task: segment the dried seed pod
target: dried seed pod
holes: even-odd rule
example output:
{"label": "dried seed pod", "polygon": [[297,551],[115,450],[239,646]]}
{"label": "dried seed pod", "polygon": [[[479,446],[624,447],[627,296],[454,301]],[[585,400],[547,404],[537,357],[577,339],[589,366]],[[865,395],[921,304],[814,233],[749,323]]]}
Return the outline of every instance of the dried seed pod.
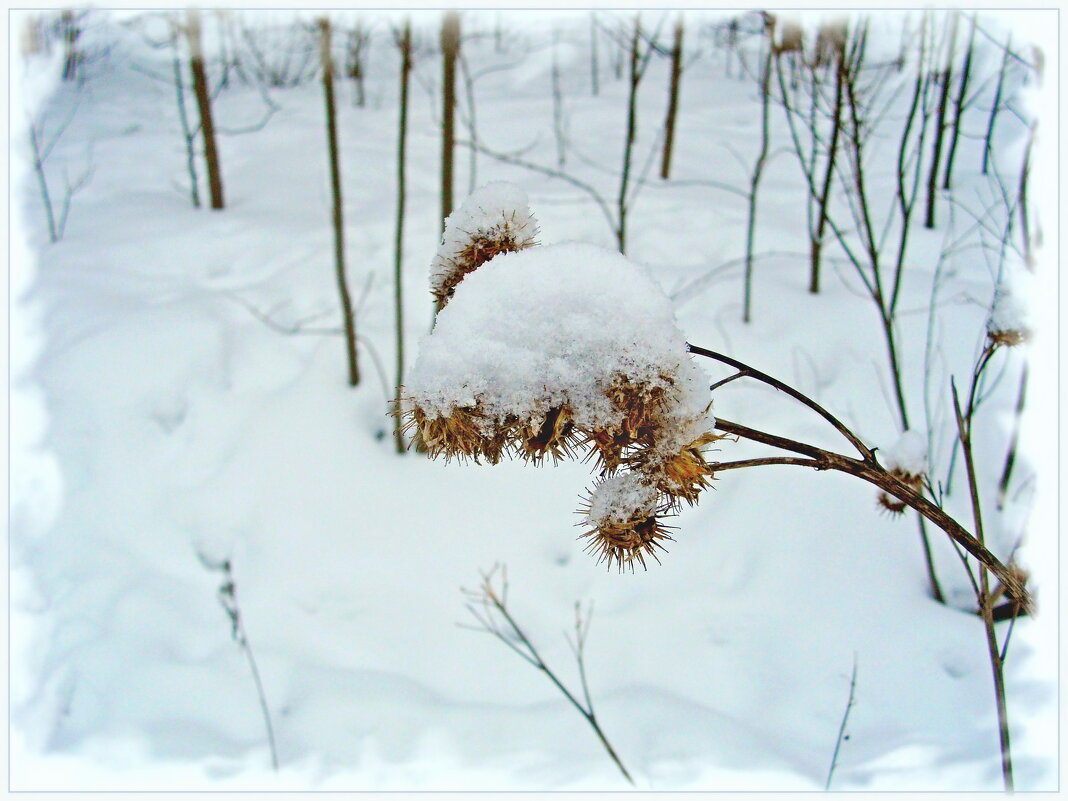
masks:
{"label": "dried seed pod", "polygon": [[597,463],[602,473],[607,474],[615,473],[623,463],[624,452],[631,442],[630,438],[618,428],[598,428],[586,433],[586,438],[581,444],[589,449],[585,460],[596,457]]}
{"label": "dried seed pod", "polygon": [[649,477],[637,472],[628,472],[607,478],[591,489],[580,510],[584,517],[582,524],[590,528],[580,537],[590,539],[585,551],[596,554],[599,562],[605,561],[610,570],[614,563],[621,571],[628,566],[633,572],[636,561],[646,568],[646,555],[658,561],[656,549],[666,551],[662,541],[673,539],[660,519],[669,510],[661,500],[659,490],[650,482]]}
{"label": "dried seed pod", "polygon": [[442,455],[447,460],[454,458],[462,460],[470,458],[477,462],[483,457],[491,464],[499,463],[507,443],[506,432],[496,431],[488,436],[485,432],[483,417],[477,409],[456,408],[447,416],[429,416],[417,405],[406,411],[402,430],[407,430],[415,426],[418,437],[432,459]]}
{"label": "dried seed pod", "polygon": [[550,409],[542,419],[525,421],[518,423],[515,432],[517,453],[527,461],[540,465],[548,454],[556,464],[563,458],[573,458],[575,449],[581,440],[572,420],[569,407],[562,405]]}
{"label": "dried seed pod", "polygon": [[625,459],[628,469],[641,471],[649,477],[677,510],[683,500],[690,506],[696,505],[701,492],[709,487],[713,472],[702,451],[703,447],[724,437],[709,431],[699,434],[696,438],[679,448],[677,443],[691,436],[700,429],[701,421],[693,420],[687,424],[667,425],[659,434],[665,438],[653,446],[635,450]]}
{"label": "dried seed pod", "polygon": [[[906,505],[902,500],[882,490],[877,497],[877,502],[879,506],[891,514],[898,515],[904,513]],[[889,473],[918,494],[922,488],[923,476],[906,472],[898,468],[891,469]]]}
{"label": "dried seed pod", "polygon": [[431,265],[431,291],[438,311],[444,308],[452,297],[458,284],[469,274],[499,254],[518,251],[536,245],[537,223],[528,205],[525,193],[518,187],[502,182],[493,182],[478,189],[467,198],[462,205],[447,218],[440,247]]}
{"label": "dried seed pod", "polygon": [[649,439],[654,431],[661,425],[663,414],[668,404],[668,387],[675,385],[672,376],[661,374],[660,378],[666,383],[662,386],[635,382],[624,375],[619,375],[606,392],[607,396],[621,415],[620,430],[628,438],[633,441]]}
{"label": "dried seed pod", "polygon": [[676,453],[661,462],[659,472],[663,479],[658,486],[675,501],[683,500],[689,505],[695,505],[701,492],[709,487],[713,472],[701,450],[703,446],[721,438],[709,431]]}
{"label": "dried seed pod", "polygon": [[1023,329],[998,329],[988,328],[987,335],[992,345],[1006,347],[1015,347],[1026,343],[1031,337],[1030,331]]}
{"label": "dried seed pod", "polygon": [[604,525],[581,536],[591,539],[585,550],[596,555],[598,564],[605,561],[610,571],[614,563],[621,572],[627,566],[634,572],[634,562],[640,563],[643,569],[647,569],[645,557],[650,556],[659,563],[656,548],[667,552],[661,541],[674,539],[667,533],[669,528],[661,523],[656,515],[642,519]]}

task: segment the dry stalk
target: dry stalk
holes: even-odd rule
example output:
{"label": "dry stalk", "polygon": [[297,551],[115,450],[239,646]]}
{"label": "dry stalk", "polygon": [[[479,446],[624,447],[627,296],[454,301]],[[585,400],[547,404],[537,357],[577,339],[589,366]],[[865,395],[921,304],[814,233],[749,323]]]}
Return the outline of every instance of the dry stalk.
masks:
{"label": "dry stalk", "polygon": [[909,486],[877,462],[873,452],[861,443],[858,437],[836,418],[812,400],[780,381],[738,361],[706,349],[689,345],[690,352],[722,362],[745,372],[747,376],[785,392],[821,415],[861,452],[862,458],[857,459],[754,429],[720,418],[716,420],[715,428],[728,434],[791,452],[805,458],[791,457],[772,457],[712,463],[713,473],[733,469],[774,464],[788,464],[811,467],[818,470],[837,470],[864,480],[909,506],[945,532],[952,540],[975,558],[1001,582],[1007,596],[1019,605],[1021,612],[1030,612],[1033,608],[1032,599],[1018,572],[1007,567],[974,536],[940,507]]}
{"label": "dry stalk", "polygon": [[846,728],[851,710],[855,703],[855,694],[857,671],[857,657],[854,653],[848,700],[840,724],[831,763],[826,780],[824,790],[829,792],[837,764],[842,744],[847,739]]}
{"label": "dry stalk", "polygon": [[240,608],[237,599],[231,563],[229,558],[217,563],[198,551],[198,558],[207,570],[222,573],[222,582],[218,590],[218,598],[231,624],[231,636],[245,654],[255,685],[260,708],[264,719],[272,765],[276,772],[279,768],[279,763],[275,738],[268,705],[262,680],[249,639],[243,625]]}
{"label": "dry stalk", "polygon": [[566,687],[544,661],[530,640],[507,609],[507,593],[508,587],[506,570],[502,567],[499,592],[492,584],[496,567],[487,573],[481,573],[482,583],[477,591],[463,591],[468,598],[467,608],[479,623],[478,630],[489,632],[526,662],[544,673],[592,728],[611,759],[632,786],[634,781],[600,726],[595,713],[587,679],[584,655],[592,614],[592,603],[583,616],[580,604],[576,602],[575,611],[574,638],[567,638],[576,660],[580,678],[582,697],[581,701]]}

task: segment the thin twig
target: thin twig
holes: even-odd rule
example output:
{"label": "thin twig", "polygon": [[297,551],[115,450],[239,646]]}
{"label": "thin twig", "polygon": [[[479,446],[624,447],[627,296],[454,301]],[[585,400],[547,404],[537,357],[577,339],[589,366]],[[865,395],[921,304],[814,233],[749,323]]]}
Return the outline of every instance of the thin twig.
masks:
{"label": "thin twig", "polygon": [[[994,685],[1003,781],[1006,792],[1013,792],[1014,784],[1010,737],[1001,650],[998,646],[992,611],[993,598],[990,593],[988,576],[985,571],[979,574],[980,590],[977,598],[985,630]],[[983,542],[983,528],[976,476],[971,444],[971,426],[976,385],[993,349],[988,348],[980,359],[974,374],[966,414],[962,410],[955,384],[951,383],[952,396],[961,449],[964,456],[976,531],[979,541]]]}
{"label": "thin twig", "polygon": [[848,701],[842,717],[832,758],[825,785],[824,790],[829,791],[837,764],[842,743],[848,737],[845,733],[850,713],[855,701],[855,693],[857,670],[857,655],[854,651],[852,673],[851,677]]}
{"label": "thin twig", "polygon": [[795,389],[768,375],[728,356],[687,343],[687,348],[691,352],[732,366],[750,377],[767,384],[799,401],[810,408],[826,420],[858,450],[866,462],[876,464],[874,453],[851,431],[835,417],[817,403]]}
{"label": "thin twig", "polygon": [[279,767],[276,742],[263,682],[255,658],[254,653],[242,620],[241,613],[236,594],[236,588],[233,576],[231,561],[227,559],[216,563],[198,550],[197,556],[206,569],[221,573],[223,581],[218,590],[218,598],[231,623],[231,636],[244,652],[254,681],[260,708],[264,719],[273,770],[277,771]]}
{"label": "thin twig", "polygon": [[[492,586],[495,568],[488,573],[481,573],[482,583],[477,592],[463,591],[472,601],[465,605],[485,631],[494,636],[525,661],[544,673],[570,703],[587,721],[612,760],[630,784],[635,783],[601,728],[595,714],[586,676],[584,656],[584,648],[588,632],[591,607],[584,626],[580,607],[576,603],[575,641],[568,640],[577,662],[585,704],[579,701],[564,685],[544,661],[533,644],[512,616],[507,607],[507,576],[502,568],[501,588],[499,592]],[[508,626],[503,630],[495,614]]]}

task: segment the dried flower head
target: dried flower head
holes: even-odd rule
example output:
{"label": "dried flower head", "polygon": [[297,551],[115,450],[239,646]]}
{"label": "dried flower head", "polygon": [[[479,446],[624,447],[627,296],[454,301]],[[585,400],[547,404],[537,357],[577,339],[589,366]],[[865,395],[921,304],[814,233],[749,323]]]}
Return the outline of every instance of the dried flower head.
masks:
{"label": "dried flower head", "polygon": [[[877,497],[877,502],[880,507],[890,513],[896,515],[903,514],[906,507],[904,502],[882,490]],[[922,488],[923,476],[906,472],[898,468],[890,469],[890,474],[918,494]]]}
{"label": "dried flower head", "polygon": [[[906,430],[888,447],[881,450],[882,460],[889,473],[915,492],[921,492],[923,479],[928,469],[927,452],[927,437],[919,430]],[[906,504],[885,491],[878,494],[877,501],[880,507],[893,514],[903,514]]]}
{"label": "dried flower head", "polygon": [[684,501],[691,506],[696,504],[702,491],[709,487],[712,476],[712,469],[705,458],[701,448],[723,437],[707,431],[676,452],[665,458],[660,458],[655,465],[660,480],[658,486],[677,505],[679,501]]}
{"label": "dried flower head", "polygon": [[1034,291],[1031,275],[1020,269],[1010,269],[1000,279],[995,291],[986,327],[988,339],[993,346],[1016,347],[1030,340],[1031,333],[1029,305],[1026,298]]}
{"label": "dried flower head", "polygon": [[663,413],[666,409],[669,390],[674,387],[674,381],[671,375],[661,372],[658,377],[660,383],[654,384],[633,380],[625,375],[619,375],[605,393],[619,414],[620,432],[631,441],[641,441],[649,439],[651,435],[661,424]]}
{"label": "dried flower head", "polygon": [[573,422],[570,410],[565,404],[551,408],[543,417],[520,421],[516,427],[516,449],[520,457],[535,464],[541,464],[547,454],[555,464],[565,458],[573,458],[575,451],[582,439]]}
{"label": "dried flower head", "polygon": [[992,345],[996,346],[1011,347],[1015,347],[1025,343],[1031,338],[1031,332],[1025,329],[998,329],[988,328],[987,335]]}
{"label": "dried flower head", "polygon": [[536,245],[537,223],[528,206],[526,195],[518,187],[502,182],[493,182],[482,187],[467,198],[464,203],[447,218],[440,247],[431,267],[431,292],[435,299],[438,311],[445,307],[454,294],[457,285],[469,274],[501,253],[515,252]]}
{"label": "dried flower head", "polygon": [[646,568],[646,556],[651,557],[659,563],[656,549],[665,550],[662,541],[673,539],[660,519],[668,510],[661,500],[659,491],[646,476],[636,472],[627,472],[606,479],[591,489],[580,510],[584,517],[582,524],[590,528],[580,537],[590,539],[585,551],[598,555],[598,563],[605,561],[609,570],[615,564],[621,572],[627,566],[633,571],[636,561]]}
{"label": "dried flower head", "polygon": [[432,459],[443,455],[447,461],[453,458],[461,460],[471,459],[478,463],[482,457],[491,464],[498,464],[509,441],[509,426],[487,426],[485,416],[476,408],[455,408],[448,416],[429,416],[416,405],[405,410],[402,430],[408,431],[414,428],[420,441]]}

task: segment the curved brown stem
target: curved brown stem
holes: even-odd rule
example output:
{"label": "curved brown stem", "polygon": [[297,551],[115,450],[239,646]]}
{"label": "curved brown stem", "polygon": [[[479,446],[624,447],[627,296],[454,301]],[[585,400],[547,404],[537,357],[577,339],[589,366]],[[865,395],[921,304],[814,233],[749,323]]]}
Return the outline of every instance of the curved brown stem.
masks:
{"label": "curved brown stem", "polygon": [[1033,611],[1033,603],[1029,593],[1018,575],[1011,571],[978,540],[940,507],[910,488],[873,461],[859,460],[718,418],[714,425],[718,430],[743,438],[803,455],[809,459],[777,457],[711,465],[713,473],[719,469],[734,469],[762,464],[792,464],[824,470],[837,470],[864,480],[905,503],[943,530],[947,535],[973,556],[1002,583],[1007,595],[1019,603],[1028,612]]}
{"label": "curved brown stem", "polygon": [[745,376],[750,377],[767,384],[797,400],[810,408],[826,420],[856,448],[866,462],[875,464],[876,460],[873,452],[851,431],[840,421],[815,401],[777,379],[728,356],[697,346],[687,343],[688,350],[692,353],[712,359],[736,368]]}

